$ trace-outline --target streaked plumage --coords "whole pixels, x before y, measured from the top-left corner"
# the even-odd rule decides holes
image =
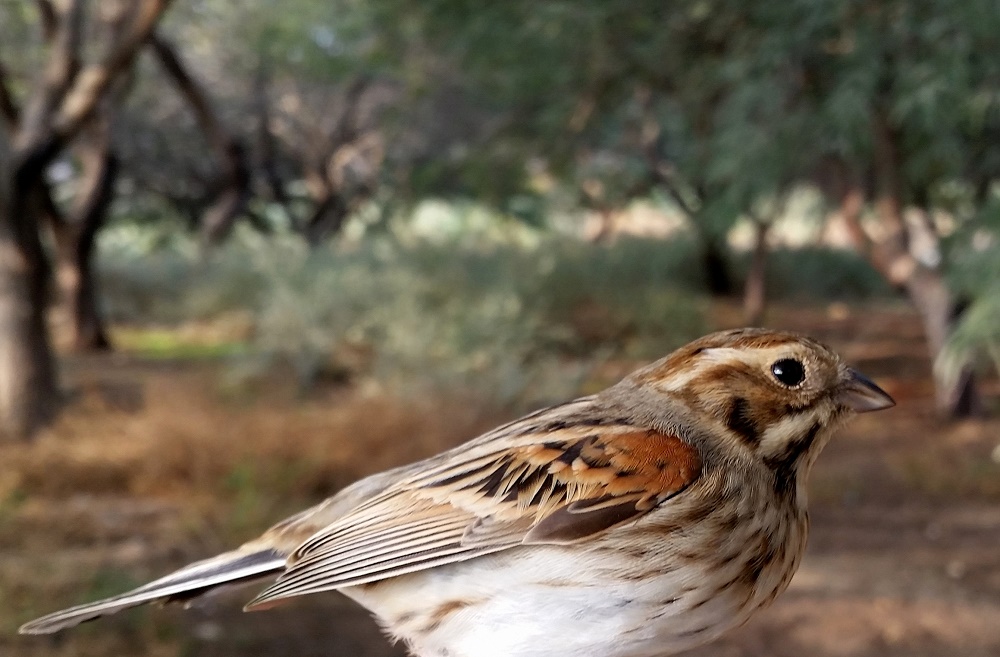
[[[793,334],[747,329],[709,335],[638,371],[604,392],[530,414],[438,456],[364,479],[325,502],[278,524],[238,550],[195,564],[122,596],[56,613],[23,626],[22,633],[48,633],[149,601],[187,601],[220,585],[277,575],[277,580],[247,606],[262,609],[295,596],[338,589],[370,609],[391,635],[405,640],[419,657],[637,657],[667,655],[712,639],[772,601],[788,585],[805,548],[807,521],[804,483],[809,469],[834,427],[851,412],[884,409],[893,401],[871,382],[846,367],[833,352],[810,339]]]

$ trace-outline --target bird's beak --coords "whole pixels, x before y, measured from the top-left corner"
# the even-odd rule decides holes
[[[890,395],[883,390],[867,377],[849,367],[847,379],[839,387],[837,394],[838,402],[859,413],[882,410],[894,406],[895,402]]]

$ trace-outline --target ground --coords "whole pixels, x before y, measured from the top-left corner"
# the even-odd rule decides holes
[[[365,612],[336,594],[315,596],[269,612],[245,615],[238,610],[253,590],[224,594],[195,609],[153,609],[130,612],[51,637],[17,637],[16,626],[38,614],[119,591],[248,538],[280,518],[367,473],[427,455],[469,437],[510,415],[463,400],[392,400],[373,386],[332,386],[302,397],[280,372],[252,383],[228,384],[225,362],[144,360],[123,354],[65,359],[63,378],[71,395],[60,421],[31,445],[5,445],[0,471],[0,597],[7,612],[0,617],[0,653],[29,657],[102,655],[203,656],[267,655],[387,657],[405,654],[385,641]],[[828,342],[895,396],[900,404],[892,411],[859,417],[822,454],[810,486],[813,523],[809,551],[788,592],[772,607],[717,643],[688,653],[692,657],[994,657],[1000,653],[1000,425],[996,418],[944,424],[933,415],[929,371],[918,320],[904,307],[850,308],[837,305],[819,309],[785,308],[772,313],[768,324],[806,331]],[[724,306],[713,319],[718,326],[739,323]],[[987,401],[996,417],[997,385],[990,381]],[[609,378],[631,364],[609,365]]]

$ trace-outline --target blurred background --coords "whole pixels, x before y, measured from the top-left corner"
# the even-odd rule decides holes
[[[804,331],[828,343],[897,398],[896,410],[859,419],[826,450],[812,481],[813,534],[809,552],[788,593],[744,628],[692,657],[996,656],[1000,651],[1000,13],[996,1],[708,0],[508,0],[492,3],[451,0],[0,0],[0,604],[0,653],[12,655],[293,655],[400,656],[361,610],[332,593],[248,617],[238,611],[251,592],[221,596],[194,610],[138,610],[55,637],[16,637],[16,626],[36,615],[120,591],[242,541],[363,475],[429,455],[532,408],[596,390],[709,330],[751,324]]]

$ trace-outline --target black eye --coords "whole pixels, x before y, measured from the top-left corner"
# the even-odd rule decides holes
[[[792,387],[799,385],[803,380],[805,376],[804,367],[800,361],[793,359],[782,359],[777,361],[771,366],[771,370],[776,379],[783,384],[787,386]]]

